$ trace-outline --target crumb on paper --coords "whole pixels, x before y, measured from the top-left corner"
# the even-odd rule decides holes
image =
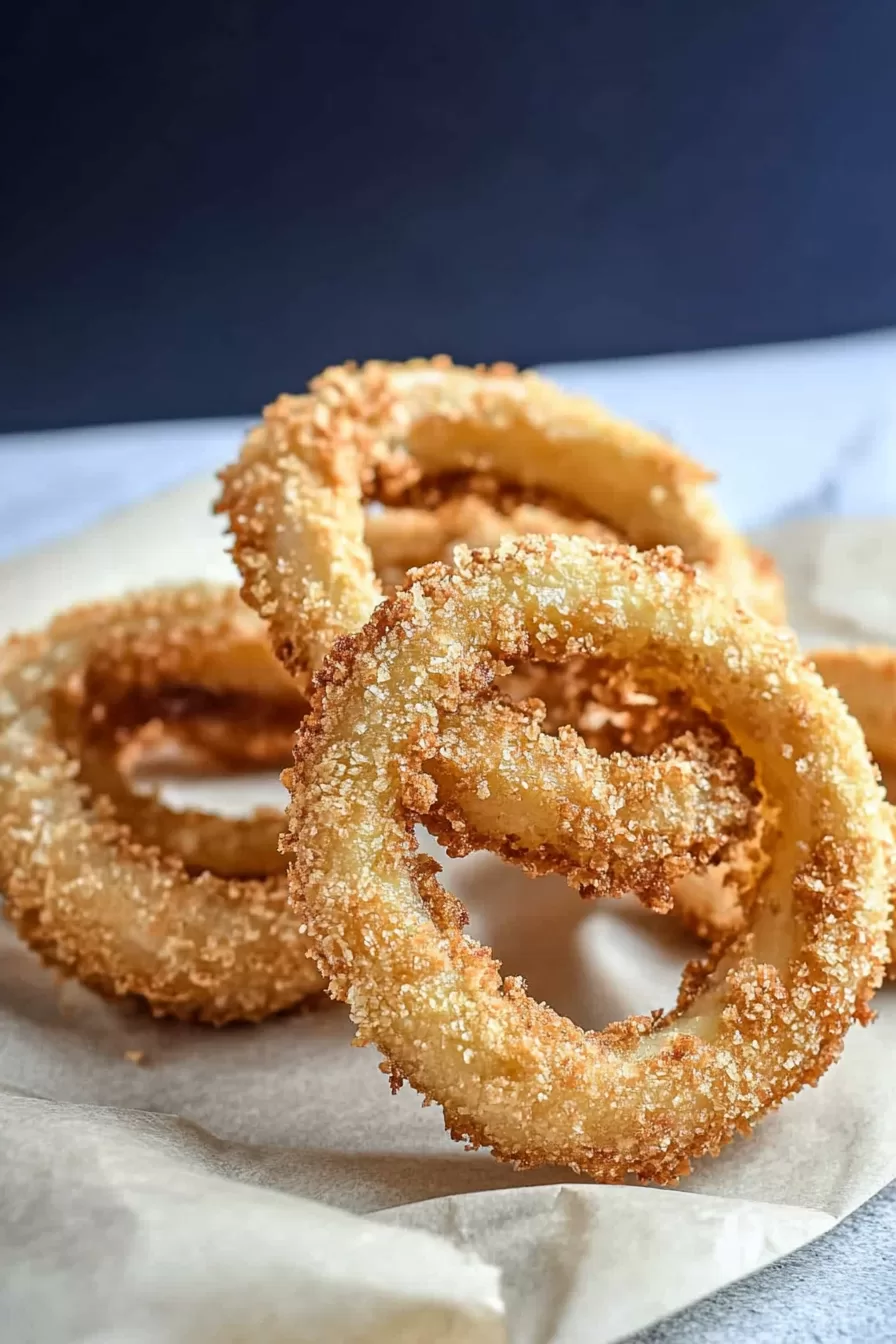
[[[146,1052],[138,1049],[129,1049],[124,1052],[123,1058],[127,1061],[137,1066],[141,1066],[147,1062]]]

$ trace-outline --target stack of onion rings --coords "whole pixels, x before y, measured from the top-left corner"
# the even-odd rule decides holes
[[[6,914],[42,958],[107,995],[140,994],[155,1012],[219,1023],[239,1018],[254,1020],[290,1006],[323,987],[287,907],[278,842],[283,814],[265,809],[243,822],[193,810],[181,813],[131,789],[121,756],[139,754],[144,726],[198,740],[206,762],[223,752],[230,766],[281,760],[284,745],[307,709],[305,700],[271,655],[262,628],[233,591],[198,587],[154,592],[73,610],[39,635],[9,640],[0,654],[0,875],[7,891]],[[508,736],[527,737],[530,767],[545,780],[571,781],[552,812],[531,805],[520,816],[509,857],[534,872],[548,864],[553,834],[566,836],[569,880],[596,892],[631,884],[662,905],[672,882],[732,842],[747,823],[749,781],[737,752],[704,739],[700,753],[689,736],[640,761],[594,757],[573,734],[558,740],[539,733],[534,710],[495,703],[471,705],[458,725],[448,723],[445,756],[434,763],[429,788],[458,799],[452,809],[433,808],[433,820],[459,849],[468,835],[491,829],[482,842],[507,851],[502,827],[516,804],[516,776],[505,768]],[[593,786],[596,778],[650,800],[636,825],[623,825]],[[235,706],[245,722],[233,733]],[[468,736],[479,749],[459,750]],[[215,731],[229,722],[229,739]]]
[[[221,480],[245,597],[262,624],[229,591],[193,586],[78,609],[0,649],[0,870],[9,918],[44,959],[108,995],[141,994],[155,1012],[218,1023],[276,1013],[323,987],[349,1002],[362,1040],[378,1044],[395,1087],[404,1079],[444,1108],[449,1131],[522,1166],[558,1161],[602,1179],[672,1180],[825,1070],[881,979],[896,866],[896,812],[884,802],[858,725],[796,653],[791,637],[728,600],[780,621],[784,610],[775,568],[728,527],[703,489],[708,475],[670,444],[507,364],[468,370],[443,359],[327,369],[302,397],[280,397]],[[465,917],[413,840],[419,820],[455,855],[488,848],[532,873],[561,872],[585,895],[635,894],[660,911],[676,906],[715,945],[706,961],[688,966],[676,1009],[587,1034],[536,1003],[463,933]],[[202,769],[276,764],[300,721],[283,854],[276,843],[283,816],[269,809],[239,822],[171,808],[131,787],[134,765],[172,748]],[[884,765],[895,719],[875,691],[867,734]],[[859,679],[846,694],[856,709],[873,684]]]
[[[332,995],[348,1001],[360,1041],[376,1043],[396,1086],[402,1078],[443,1107],[450,1133],[519,1166],[561,1162],[601,1180],[674,1180],[807,1083],[814,1083],[840,1052],[844,1034],[880,981],[886,948],[892,837],[861,730],[785,635],[729,605],[671,552],[595,546],[580,538],[527,539],[424,571],[378,610],[360,634],[337,644],[320,680],[317,700],[299,735],[289,811],[290,884]],[[463,914],[436,882],[432,863],[417,855],[411,822],[430,796],[422,770],[440,751],[440,718],[479,698],[504,660],[557,660],[580,652],[643,662],[680,678],[757,765],[763,790],[782,818],[767,873],[752,906],[750,928],[687,972],[673,1013],[631,1020],[590,1034],[528,998],[520,981],[503,979],[488,951],[463,935]]]
[[[440,359],[397,365],[376,362],[330,369],[312,382],[307,396],[279,398],[246,441],[238,461],[220,473],[224,488],[218,509],[227,513],[235,540],[233,554],[243,577],[243,596],[268,623],[278,655],[298,676],[318,667],[337,638],[360,627],[383,595],[377,576],[446,553],[451,535],[492,544],[517,526],[611,538],[621,531],[641,546],[675,542],[708,575],[776,619],[782,615],[781,589],[773,568],[724,523],[703,487],[707,474],[663,439],[615,418],[585,399],[568,396],[535,374],[520,374],[509,364],[471,370]],[[709,927],[703,908],[720,911],[724,901],[736,902],[715,875],[753,871],[742,855],[739,861],[692,880],[680,893],[679,905],[695,927]],[[476,840],[518,860],[517,832],[524,829],[517,798],[512,813],[488,832],[475,825]],[[646,865],[637,892],[648,903],[667,909],[670,884],[651,875]],[[701,862],[732,858],[728,842],[705,847]],[[578,883],[585,889],[606,892],[615,884],[603,877]],[[433,811],[428,822],[463,853],[462,840],[439,826]],[[494,721],[484,732],[493,739],[507,738],[507,726]],[[393,506],[384,514],[364,515],[370,500]],[[575,504],[567,500],[574,481]]]

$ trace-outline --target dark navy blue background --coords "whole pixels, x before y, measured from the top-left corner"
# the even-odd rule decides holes
[[[802,337],[896,323],[896,5],[890,0],[632,0],[588,3],[495,0],[315,6],[248,0],[94,4],[34,1],[6,23],[1,45],[4,194],[1,218],[0,429],[255,410],[281,388],[296,388],[326,361],[449,350],[459,358],[568,359]]]

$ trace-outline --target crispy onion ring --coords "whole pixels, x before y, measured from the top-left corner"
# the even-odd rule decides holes
[[[752,772],[740,753],[711,730],[684,733],[642,757],[617,752],[600,757],[568,726],[555,737],[541,731],[542,707],[485,701],[444,720],[439,751],[425,766],[436,787],[419,809],[427,827],[452,857],[487,848],[533,874],[561,872],[585,896],[617,896],[627,891],[637,893],[645,904],[663,912],[671,908],[673,884],[723,854],[743,836],[753,818]]]
[[[228,513],[245,597],[268,622],[279,657],[294,672],[317,668],[336,637],[360,627],[382,595],[374,564],[381,570],[443,552],[452,531],[495,540],[511,525],[564,525],[550,502],[573,479],[580,499],[566,527],[607,535],[606,525],[581,519],[583,508],[602,508],[646,545],[670,534],[727,580],[751,584],[756,571],[742,541],[724,524],[700,486],[706,473],[656,436],[614,419],[588,401],[567,396],[535,375],[520,375],[508,365],[473,371],[438,361],[330,369],[313,382],[307,397],[280,397],[244,445],[239,461],[220,474],[224,487],[219,509]],[[580,753],[573,734],[559,748],[532,738],[531,720],[518,710],[515,744],[508,738],[509,710],[495,703],[477,708],[478,723],[461,727],[469,767],[439,781],[444,808],[432,811],[427,821],[455,852],[463,852],[464,833],[535,872],[559,849],[546,834],[545,818],[562,826],[566,845],[572,828],[580,831],[579,858],[566,866],[570,879],[587,891],[620,894],[623,880],[648,904],[668,909],[671,882],[723,851],[733,836],[744,834],[743,797],[735,819],[731,753],[724,754],[714,775],[722,786],[719,798],[703,797],[703,838],[696,818],[675,807],[657,821],[651,858],[639,828],[640,868],[623,855],[619,827],[595,826],[593,804],[566,803],[555,787],[564,770],[592,768],[599,773],[594,793],[606,797],[597,756]],[[538,751],[546,764],[540,788],[522,799],[489,755],[499,741],[507,752]],[[669,762],[654,757],[649,767],[617,766],[643,798],[648,777],[656,780]],[[423,506],[365,519],[364,502],[369,498]],[[469,792],[453,799],[465,775],[492,782],[487,806]],[[503,808],[494,794],[499,777],[509,801]],[[573,782],[573,798],[588,792],[584,779]],[[703,738],[698,770],[710,768]],[[674,755],[680,758],[688,739],[680,737]],[[605,836],[616,836],[609,854]]]
[[[814,1083],[840,1052],[844,1034],[880,981],[886,944],[892,840],[873,766],[857,723],[796,652],[792,638],[730,606],[667,550],[650,553],[553,538],[503,544],[496,554],[459,555],[455,572],[436,565],[379,608],[361,633],[336,645],[319,681],[318,699],[299,733],[289,812],[290,883],[333,996],[348,1001],[360,1040],[378,1045],[396,1086],[402,1078],[443,1107],[449,1132],[520,1166],[561,1162],[601,1180],[673,1180],[807,1083]],[[677,1006],[669,1015],[630,1019],[598,1033],[585,1032],[527,997],[520,980],[503,979],[489,951],[463,935],[461,911],[435,880],[434,866],[417,854],[410,822],[428,795],[420,768],[439,751],[440,716],[477,696],[493,680],[496,659],[558,659],[579,652],[601,653],[668,669],[692,686],[699,704],[725,725],[760,770],[762,786],[785,818],[748,931],[686,971]]]
[[[163,852],[138,842],[133,831],[79,777],[79,758],[65,748],[72,729],[72,704],[98,693],[108,675],[110,695],[126,687],[151,692],[167,686],[194,685],[216,694],[240,693],[289,706],[300,700],[292,682],[271,657],[261,627],[234,592],[197,586],[79,608],[55,620],[44,634],[10,639],[0,652],[0,866],[7,915],[25,941],[45,960],[105,995],[142,995],[154,1013],[218,1023],[236,1019],[258,1020],[320,990],[323,985],[289,909],[284,878],[242,881],[187,869],[193,826],[222,833],[235,824],[198,813],[187,819],[153,799],[134,800],[131,819],[153,839],[168,842]]]
[[[589,513],[639,547],[678,544],[688,561],[706,568],[728,590],[775,618],[781,615],[781,589],[768,557],[755,556],[723,519],[703,487],[710,475],[662,438],[614,417],[588,399],[570,396],[534,373],[518,373],[510,364],[470,370],[442,358],[398,364],[374,362],[328,369],[311,383],[307,396],[282,396],[265,411],[263,424],[249,435],[238,461],[220,473],[224,489],[217,508],[228,515],[234,538],[233,555],[243,577],[243,597],[267,621],[279,657],[294,672],[318,668],[337,636],[359,629],[382,596],[365,538],[364,500],[396,500],[445,473],[476,472],[563,498],[574,490],[577,514]],[[436,527],[436,545],[444,549],[445,533],[423,513],[416,522],[424,531]],[[382,524],[370,523],[383,565],[400,557],[383,554]],[[416,560],[427,559],[426,544],[418,538]]]
[[[836,689],[862,728],[869,748],[879,767],[888,797],[896,801],[896,651],[886,646],[856,646],[818,649],[808,655],[826,684]],[[729,866],[688,874],[675,889],[676,910],[686,924],[701,937],[713,941],[742,927],[745,920],[744,904],[747,899],[763,844],[756,843],[744,847],[742,871],[731,881]],[[896,978],[896,933],[891,932],[888,976]],[[896,895],[896,877],[894,873],[894,899]]]
[[[638,759],[616,753],[597,758],[575,732],[567,729],[554,738],[540,732],[541,706],[496,701],[468,706],[457,723],[448,715],[438,757],[428,764],[433,801],[426,811],[425,823],[452,856],[488,848],[532,874],[562,872],[584,896],[616,896],[630,889],[659,911],[669,909],[672,882],[734,846],[752,817],[752,773],[741,755],[711,730],[684,733]],[[251,818],[235,821],[192,809],[174,811],[152,796],[133,792],[105,733],[80,737],[70,732],[69,749],[80,762],[79,779],[113,802],[119,820],[127,822],[143,844],[155,844],[178,856],[191,871],[213,870],[220,876],[263,876],[286,872],[286,861],[277,849],[284,814],[259,808]],[[295,724],[308,708],[304,700],[287,738],[271,725],[261,741],[266,751],[276,749],[280,766],[290,758]],[[540,778],[546,803],[533,801],[518,772],[522,762],[526,778]],[[204,744],[208,742],[212,720],[201,719]],[[124,754],[129,754],[134,740],[124,735]],[[472,734],[475,746],[468,746],[463,735]],[[637,799],[637,821],[629,818]],[[107,729],[108,714],[98,720]]]
[[[9,640],[0,653],[0,873],[7,893],[6,912],[24,939],[45,959],[107,995],[140,994],[155,1012],[219,1023],[238,1018],[259,1019],[322,987],[285,907],[284,860],[276,850],[283,815],[266,809],[245,820],[228,820],[194,809],[179,812],[130,788],[126,763],[147,720],[164,731],[199,732],[203,751],[222,750],[230,764],[240,764],[231,719],[229,739],[214,729],[227,705],[257,706],[246,730],[244,756],[250,761],[267,759],[284,745],[284,724],[297,725],[307,705],[286,672],[273,660],[263,628],[232,590],[197,587],[154,592],[81,608],[56,619],[44,634]],[[701,755],[689,738],[639,761],[592,760],[575,733],[556,740],[539,733],[536,712],[526,706],[470,705],[462,726],[481,743],[479,753],[450,750],[460,728],[448,722],[445,754],[432,764],[432,796],[454,793],[460,805],[432,811],[460,852],[470,831],[482,829],[484,842],[531,871],[542,871],[550,856],[549,836],[566,837],[565,872],[578,886],[609,893],[631,885],[662,906],[672,881],[730,841],[743,827],[750,808],[740,755],[709,741]],[[560,782],[539,807],[519,799],[515,773],[507,769],[506,746],[514,734],[526,743],[526,761],[541,779]],[[650,803],[631,824],[618,817],[626,790]],[[613,784],[597,798],[590,776]],[[465,769],[472,764],[476,787],[465,789]]]
[[[545,701],[545,723],[552,731],[562,731],[561,725],[574,724],[586,743],[605,754],[624,751],[640,755],[656,752],[662,745],[689,734],[708,744],[715,733],[718,751],[719,726],[695,708],[687,694],[656,675],[656,669],[616,665],[605,659],[574,657],[560,668],[545,664],[530,664],[509,678],[511,690],[515,686]],[[751,896],[759,884],[771,842],[773,819],[766,808],[754,807],[738,838],[731,833],[731,843],[719,847],[708,863],[683,876],[672,891],[675,913],[689,930],[705,941],[716,942],[743,928]]]
[[[239,461],[224,471],[220,510],[228,512],[245,597],[268,621],[278,654],[293,671],[317,667],[335,638],[360,626],[382,595],[375,571],[397,580],[404,565],[446,557],[452,537],[493,544],[512,529],[588,534],[603,540],[622,527],[640,546],[676,540],[690,557],[755,602],[781,615],[780,586],[767,558],[754,555],[723,521],[702,488],[707,474],[662,439],[612,417],[589,401],[568,396],[537,376],[502,365],[473,371],[436,360],[330,369],[312,383],[309,396],[279,398],[244,445]],[[475,840],[521,862],[515,837],[503,838],[509,822],[517,832],[527,830],[518,807],[535,801],[529,795],[489,830],[474,822]],[[648,904],[668,909],[673,868],[668,860],[652,880],[647,862],[634,889]],[[732,830],[722,795],[718,827],[709,826],[706,845],[687,870],[724,855],[723,831],[744,835],[742,820]],[[453,852],[463,852],[461,811],[471,812],[468,796],[447,830],[432,812],[427,821]],[[574,863],[566,871],[587,890],[610,892],[621,867],[587,881]],[[364,515],[365,499],[396,501],[403,506],[380,515]],[[556,503],[574,481],[578,501],[564,518]],[[507,739],[507,727],[496,721],[483,727],[484,741]],[[544,777],[541,794],[558,778],[555,769]],[[730,755],[718,773],[730,778]],[[587,516],[588,510],[604,515],[601,523]],[[477,741],[467,730],[459,740]]]
[[[434,784],[424,823],[453,857],[488,848],[531,874],[562,872],[583,896],[616,896],[632,890],[654,909],[668,911],[675,881],[727,853],[751,825],[755,795],[749,763],[713,728],[683,732],[637,758],[615,752],[600,758],[568,727],[554,737],[541,732],[542,706],[495,700],[466,707],[456,722],[447,715],[440,753],[426,766]],[[70,748],[80,761],[80,779],[113,801],[118,817],[128,823],[142,842],[157,844],[174,853],[194,872],[209,868],[222,876],[261,876],[286,872],[286,862],[277,849],[284,816],[271,809],[258,809],[250,819],[235,821],[191,809],[175,812],[153,797],[134,793],[105,737],[75,740]],[[285,764],[291,756],[296,716],[288,736],[270,726],[261,740],[269,763]],[[539,778],[542,790],[534,799],[518,773],[522,762],[525,779]],[[201,719],[204,746],[209,744],[213,720]],[[203,760],[216,772],[221,766],[208,751]],[[124,755],[131,751],[132,738],[124,737]]]

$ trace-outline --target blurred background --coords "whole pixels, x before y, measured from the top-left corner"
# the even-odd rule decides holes
[[[378,355],[399,358],[446,349],[461,360],[564,361],[806,338],[896,324],[896,5],[886,0],[827,0],[522,2],[314,6],[249,0],[100,4],[37,0],[6,15],[1,58],[6,194],[1,222],[0,432],[147,419],[252,414],[279,389],[296,390],[325,363]]]

